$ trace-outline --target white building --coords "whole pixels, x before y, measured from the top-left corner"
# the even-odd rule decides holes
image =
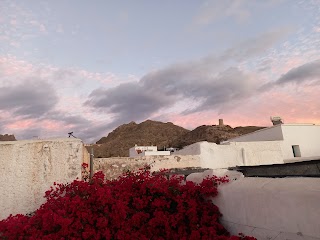
[[[157,146],[137,146],[137,145],[129,149],[129,157],[136,157],[145,156],[166,155],[170,155],[170,151],[159,151],[157,150]]]
[[[244,135],[231,139],[224,143],[223,144],[234,142],[250,142],[273,141],[279,141],[280,143],[282,153],[284,162],[285,162],[299,158],[305,158],[320,157],[320,125],[312,124],[280,124],[267,128],[263,129]]]
[[[320,125],[310,124],[279,124],[228,140],[219,145],[214,143],[200,142],[187,146],[173,154],[178,155],[198,155],[200,159],[202,167],[214,169],[242,166],[249,166],[262,165],[279,164],[309,160],[320,159]]]

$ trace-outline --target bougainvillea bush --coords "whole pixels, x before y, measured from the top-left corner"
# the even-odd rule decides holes
[[[217,185],[229,180],[225,178],[212,177],[204,179],[199,185],[189,181],[184,182],[182,178],[175,176],[168,178],[162,174],[155,175],[146,170],[142,170],[136,173],[128,172],[116,180],[104,180],[104,175],[100,172],[95,174],[91,181],[81,181],[77,180],[69,184],[57,184],[45,193],[46,201],[37,211],[30,215],[16,215],[0,221],[0,239],[116,239],[137,239],[141,240],[148,239],[215,239],[219,240],[232,239],[245,239],[249,240],[255,238],[242,236],[230,236],[226,229],[219,223],[220,212],[218,208],[207,198],[217,196]]]

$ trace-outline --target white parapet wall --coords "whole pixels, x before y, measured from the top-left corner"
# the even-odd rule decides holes
[[[170,151],[160,151],[150,152],[146,151],[138,155],[138,156],[142,155],[140,156],[166,156],[170,155]]]
[[[239,173],[233,171],[213,170],[209,170],[202,173],[196,173],[190,174],[186,179],[190,181],[200,182],[204,177],[209,176],[216,175],[220,176],[227,175],[231,178],[231,182],[219,186],[219,195],[212,200],[219,208],[223,215],[222,220],[223,224],[231,234],[243,233],[255,237],[259,240],[282,240],[286,239],[299,240],[320,240],[320,224],[319,220],[320,212],[320,178],[245,178]]]
[[[80,139],[69,138],[63,139],[41,140],[30,140],[18,141],[0,142],[0,220],[5,218],[12,214],[24,214],[33,212],[45,201],[44,197],[45,191],[49,190],[54,182],[65,183],[73,181],[77,178],[81,179],[81,166],[83,161],[87,162],[87,153]]]
[[[232,142],[228,144],[222,145],[218,145],[214,143],[204,142],[200,142],[187,146],[181,150],[173,153],[179,155],[199,155],[201,163],[201,167],[215,169],[232,167],[239,166],[249,166],[269,164],[275,164],[284,163],[281,148],[281,142],[277,141],[268,141],[264,142]]]

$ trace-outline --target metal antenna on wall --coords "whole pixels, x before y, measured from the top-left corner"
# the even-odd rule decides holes
[[[69,139],[71,136],[75,138],[76,138],[73,134],[73,132],[70,132],[68,133],[69,137],[68,135]]]

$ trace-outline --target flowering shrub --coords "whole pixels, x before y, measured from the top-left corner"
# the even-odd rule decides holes
[[[199,185],[189,181],[184,183],[182,178],[175,176],[168,178],[161,174],[153,175],[146,169],[135,173],[129,172],[113,181],[104,180],[104,174],[98,171],[90,182],[76,180],[69,184],[55,184],[45,195],[47,201],[35,212],[31,216],[20,215],[12,216],[0,222],[0,239],[115,239],[159,239],[197,239],[238,240],[243,239],[250,240],[256,238],[241,236],[230,236],[226,229],[219,223],[220,212],[218,208],[207,198],[217,196],[217,184],[229,181],[225,178],[212,177],[204,179]]]

